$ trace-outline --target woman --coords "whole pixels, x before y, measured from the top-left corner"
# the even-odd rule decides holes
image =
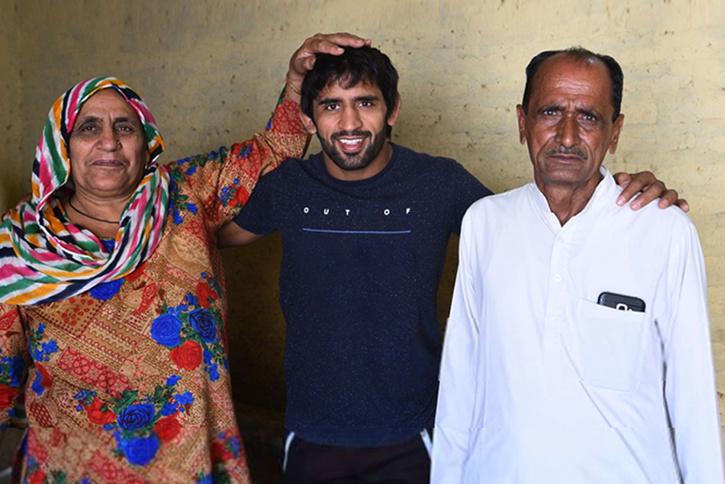
[[[318,35],[306,40],[291,58],[285,91],[266,130],[251,140],[163,166],[156,164],[164,144],[145,102],[127,85],[116,78],[98,78],[78,83],[54,103],[42,133],[33,167],[32,198],[4,215],[0,229],[0,411],[6,424],[23,398],[29,424],[22,451],[19,478],[32,482],[249,482],[249,474],[234,414],[225,344],[225,300],[221,262],[215,247],[216,230],[239,211],[263,170],[303,153],[308,138],[298,118],[299,87],[317,52],[342,53],[342,46],[360,46],[368,42],[346,34]]]

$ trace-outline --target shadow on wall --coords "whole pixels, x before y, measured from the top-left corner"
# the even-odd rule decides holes
[[[7,179],[0,180],[0,214],[4,213],[9,209],[16,206],[21,199],[30,199],[30,188],[25,186],[25,184],[8,186],[12,182]],[[31,175],[28,172],[28,181]]]
[[[255,406],[278,412],[284,412],[286,393],[283,374],[283,357],[285,337],[285,325],[278,298],[279,263],[281,258],[281,238],[277,235],[272,235],[245,247],[229,249],[223,252],[228,303],[227,324],[228,351],[234,400],[239,404]]]

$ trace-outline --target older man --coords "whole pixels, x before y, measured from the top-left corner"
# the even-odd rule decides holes
[[[614,153],[621,130],[622,70],[614,59],[578,48],[540,53],[529,63],[523,103],[517,109],[521,143],[526,142],[534,169],[534,183],[475,203],[464,216],[460,246],[460,262],[444,349],[433,455],[433,481],[440,483],[485,483],[500,484],[723,483],[717,406],[708,329],[705,270],[695,227],[681,210],[647,207],[637,212],[614,205],[621,192],[602,163],[607,151]]]

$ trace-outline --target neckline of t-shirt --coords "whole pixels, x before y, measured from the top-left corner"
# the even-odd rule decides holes
[[[374,183],[388,173],[393,167],[399,154],[399,148],[396,144],[389,142],[392,149],[391,158],[385,167],[378,173],[371,177],[360,180],[341,180],[330,175],[326,167],[324,159],[324,155],[322,152],[318,153],[319,161],[325,179],[332,183],[347,186],[359,186]]]

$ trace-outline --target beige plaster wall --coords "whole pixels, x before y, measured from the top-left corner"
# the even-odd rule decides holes
[[[35,142],[51,100],[78,79],[108,72],[125,79],[142,92],[155,114],[168,143],[167,160],[228,144],[262,126],[280,88],[290,53],[307,36],[318,31],[353,31],[368,36],[391,57],[401,73],[402,113],[393,139],[420,150],[455,157],[493,189],[504,190],[529,181],[531,172],[525,149],[516,142],[514,107],[521,97],[526,62],[540,50],[578,45],[614,55],[624,67],[626,123],[617,156],[607,162],[613,169],[652,169],[691,201],[693,218],[699,228],[709,271],[710,303],[719,388],[725,390],[725,194],[725,170],[721,168],[725,147],[725,8],[720,0],[608,1],[595,2],[500,0],[417,1],[167,0],[158,2],[99,0],[57,2],[0,0],[0,66],[3,72],[0,101],[7,118],[0,125],[0,210],[27,185]],[[281,361],[285,327],[276,302],[279,239],[273,237],[247,248],[233,250],[227,255],[231,293],[231,356],[235,377],[235,394],[240,401],[281,409],[284,402]],[[454,263],[449,261],[441,296],[444,318]]]
[[[0,110],[3,114],[0,124],[0,211],[13,203],[24,193],[29,191],[30,179],[27,173],[27,157],[23,157],[21,151],[21,110],[22,100],[20,96],[21,91],[22,75],[20,67],[20,59],[19,40],[21,33],[18,24],[18,2],[3,0],[0,4],[0,73]],[[31,162],[33,153],[29,154]]]

